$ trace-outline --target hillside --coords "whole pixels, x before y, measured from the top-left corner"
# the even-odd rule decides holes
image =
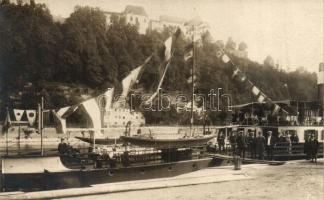
[[[143,88],[144,93],[150,93],[155,88],[163,70],[158,67],[163,59],[164,48],[163,42],[174,30],[169,27],[161,33],[153,31],[143,35],[138,34],[136,26],[126,25],[122,18],[115,18],[110,26],[106,26],[106,19],[104,13],[97,8],[83,7],[76,7],[74,12],[62,23],[54,22],[51,14],[44,4],[15,5],[3,0],[0,5],[0,106],[2,112],[6,106],[26,108],[35,107],[40,96],[46,96],[46,107],[55,108],[79,102],[82,98],[72,98],[67,99],[66,92],[72,90],[77,93],[70,93],[69,97],[82,96],[82,90],[88,95],[94,95],[103,92],[106,88],[114,86],[117,91],[121,91],[121,80],[133,69],[140,64],[150,55],[154,53],[136,88]],[[245,103],[253,100],[250,89],[244,88],[237,82],[232,79],[232,70],[217,57],[217,52],[222,45],[227,52],[232,52],[231,58],[246,74],[248,78],[266,94],[274,100],[290,99],[303,100],[316,100],[316,74],[301,70],[287,72],[278,68],[269,57],[262,64],[251,61],[245,56],[239,56],[248,52],[248,45],[243,43],[237,45],[230,39],[225,42],[221,41],[213,42],[208,32],[202,36],[196,51],[197,69],[196,92],[207,95],[211,89],[222,88],[222,92],[231,95],[234,104]],[[187,82],[190,75],[190,64],[183,61],[185,49],[189,43],[182,34],[173,47],[175,51],[170,68],[162,87],[166,91],[181,91],[185,93],[190,92],[190,86]],[[171,121],[179,116],[172,112],[167,115],[162,113],[157,114],[145,113],[154,123]],[[211,113],[213,119],[225,117],[224,113]]]

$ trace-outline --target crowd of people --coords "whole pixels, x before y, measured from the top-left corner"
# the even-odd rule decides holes
[[[254,131],[250,131],[246,133],[245,134],[243,130],[239,131],[234,131],[230,132],[228,138],[224,132],[220,131],[217,136],[218,152],[222,153],[230,151],[233,155],[239,155],[242,159],[246,158],[246,154],[249,154],[250,158],[264,160],[265,158],[269,160],[274,160],[274,153],[279,150],[283,153],[288,154],[292,154],[292,149],[295,145],[299,144],[299,139],[296,133],[285,132],[274,135],[272,131],[267,131],[264,137],[261,131],[256,132]],[[316,162],[317,155],[319,144],[317,139],[314,134],[310,134],[305,138],[304,153],[306,154],[306,158]],[[228,139],[228,145],[226,145],[226,139]]]

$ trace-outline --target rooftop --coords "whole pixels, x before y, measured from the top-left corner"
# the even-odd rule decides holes
[[[125,14],[132,14],[137,15],[148,16],[143,7],[139,6],[127,5],[124,11]]]

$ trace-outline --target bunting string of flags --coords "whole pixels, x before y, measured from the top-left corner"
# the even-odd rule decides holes
[[[219,47],[219,49],[216,53],[216,57],[221,58],[221,60],[225,63],[230,63],[234,68],[233,75],[232,73],[232,78],[237,80],[242,83],[246,82],[247,81],[251,86],[251,90],[252,94],[256,97],[258,102],[261,103],[265,102],[273,105],[272,108],[272,115],[273,115],[277,114],[280,110],[287,114],[289,113],[274,102],[269,98],[257,87],[249,80],[247,78],[244,72],[241,71],[238,66],[237,66],[232,62],[230,58],[223,49]]]

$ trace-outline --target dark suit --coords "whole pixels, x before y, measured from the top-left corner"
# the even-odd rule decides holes
[[[268,136],[265,141],[267,153],[267,159],[268,159],[272,160],[273,158],[273,151],[275,144],[276,140],[275,140],[274,136],[271,136],[270,141],[268,141],[269,137],[270,136]]]
[[[256,146],[258,157],[258,159],[263,160],[264,158],[264,148],[265,140],[264,136],[260,136],[256,138]]]

